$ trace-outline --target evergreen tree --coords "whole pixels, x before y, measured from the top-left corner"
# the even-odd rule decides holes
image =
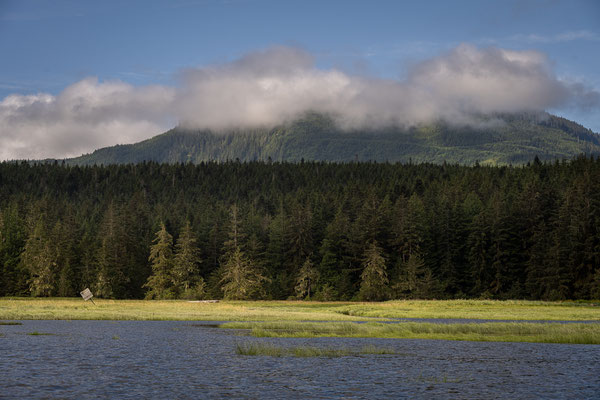
[[[406,262],[412,254],[420,254],[422,245],[425,239],[425,230],[426,222],[424,205],[421,199],[414,193],[408,200],[401,198],[397,200],[393,210],[394,218],[394,224],[392,228],[392,246],[398,254],[401,261]]]
[[[30,281],[29,289],[32,296],[41,296],[45,297],[53,295],[55,291],[57,263],[55,254],[52,247],[51,241],[45,227],[41,217],[36,223],[26,242],[24,250],[21,256],[21,260],[25,267],[29,269],[31,278]]]
[[[424,263],[421,257],[413,253],[406,262],[401,262],[399,267],[400,271],[396,282],[393,287],[396,293],[396,297],[401,298],[409,298],[414,296],[418,289],[423,273],[424,267]]]
[[[296,275],[303,264],[305,259],[312,253],[313,247],[313,239],[312,212],[310,207],[301,205],[296,201],[292,201],[291,210],[289,218],[289,229],[286,230],[286,241],[289,245],[286,259],[288,276],[292,277],[289,287],[286,288],[286,292],[290,295],[293,284],[293,279]]]
[[[491,237],[489,226],[489,220],[485,211],[483,211],[471,220],[470,233],[468,240],[468,246],[469,250],[468,257],[471,278],[473,283],[471,293],[475,295],[483,295],[486,297],[490,296],[489,290],[492,280],[491,258],[490,254],[491,250]]]
[[[12,296],[25,295],[28,291],[29,272],[26,264],[20,262],[20,257],[26,242],[27,236],[23,219],[20,214],[16,203],[11,203],[2,211],[0,211],[0,297],[5,296]]]
[[[97,264],[97,272],[94,287],[95,296],[107,298],[123,298],[127,297],[127,292],[128,284],[131,278],[126,274],[128,257],[126,245],[128,241],[125,236],[124,227],[121,220],[121,216],[115,204],[111,202],[106,209],[100,229],[98,233],[98,239],[100,243],[96,256]]]
[[[172,276],[172,281],[175,291],[182,297],[186,298],[202,296],[205,288],[205,282],[199,273],[199,269],[198,265],[201,261],[199,257],[199,253],[189,220],[181,231],[176,243],[173,263]]]
[[[255,299],[264,296],[263,285],[267,280],[246,257],[238,246],[231,252],[226,255],[225,263],[222,265],[221,284],[225,299],[236,300]]]
[[[388,286],[389,281],[387,275],[385,258],[383,257],[381,248],[379,248],[376,241],[372,241],[365,251],[363,264],[364,268],[361,277],[359,296],[361,300],[374,301],[384,300],[387,296]]]
[[[298,298],[301,299],[311,299],[311,292],[318,282],[319,274],[318,270],[314,266],[309,257],[307,257],[298,274],[296,281],[295,291]]]
[[[274,299],[285,299],[288,295],[287,290],[291,277],[286,269],[286,262],[289,245],[286,239],[289,228],[286,214],[281,204],[279,211],[270,221],[268,228],[268,242],[265,257],[266,268],[269,276],[273,278],[269,287],[269,291]]]
[[[232,205],[230,213],[230,220],[229,239],[224,244],[224,251],[223,260],[220,269],[220,280],[221,288],[226,299],[233,299],[237,300],[258,298],[264,296],[264,290],[263,286],[268,280],[251,260],[246,256],[242,250],[242,240],[246,237],[241,228],[241,220],[237,205]]]
[[[140,298],[144,296],[143,286],[151,272],[148,263],[148,249],[151,245],[153,232],[151,226],[148,198],[144,191],[138,189],[124,207],[124,214],[121,219],[123,224],[122,229],[123,238],[127,251],[124,272],[129,279],[127,291],[127,297]]]
[[[162,299],[174,297],[174,291],[172,273],[173,258],[172,251],[173,240],[166,228],[164,223],[161,223],[161,229],[156,234],[155,240],[150,248],[150,255],[148,260],[151,264],[152,274],[148,279],[144,287],[149,289],[146,295],[146,299]]]
[[[52,241],[57,265],[56,294],[60,297],[66,297],[73,296],[76,292],[73,281],[74,275],[74,265],[76,262],[74,250],[74,234],[67,225],[68,224],[58,220],[51,233]]]

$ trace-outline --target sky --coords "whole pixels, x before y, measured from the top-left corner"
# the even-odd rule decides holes
[[[155,136],[176,125],[220,131],[237,126],[269,126],[285,122],[309,110],[330,112],[347,129],[390,124],[410,126],[440,118],[455,124],[472,124],[477,113],[532,111],[545,110],[576,121],[600,133],[600,0],[412,1],[364,1],[176,0],[170,1],[0,0],[0,160],[73,157],[109,145],[131,143]]]

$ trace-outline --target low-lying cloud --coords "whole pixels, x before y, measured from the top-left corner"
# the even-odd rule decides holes
[[[75,156],[104,146],[143,140],[161,131],[169,120],[169,109],[175,98],[175,89],[166,87],[152,86],[137,88],[122,82],[110,82],[100,83],[94,78],[87,78],[68,87],[55,97],[49,94],[23,95],[9,95],[0,102],[0,159],[36,159],[52,157],[57,158]]]
[[[481,49],[468,45],[461,45],[447,53],[414,65],[403,80],[380,79],[348,74],[339,69],[318,69],[311,54],[300,49],[287,47],[276,47],[250,54],[230,63],[186,70],[181,73],[179,87],[153,86],[135,87],[119,81],[101,82],[94,78],[87,78],[68,87],[56,96],[45,94],[8,96],[0,102],[0,159],[62,157],[75,156],[104,146],[138,141],[155,135],[177,123],[185,127],[221,131],[237,127],[268,127],[287,122],[309,110],[330,113],[341,126],[347,129],[391,125],[409,126],[435,120],[444,120],[450,123],[470,124],[473,115],[503,112],[535,111],[570,105],[578,107],[598,108],[599,93],[578,83],[563,82],[556,77],[546,56],[537,51],[513,51],[493,47]]]

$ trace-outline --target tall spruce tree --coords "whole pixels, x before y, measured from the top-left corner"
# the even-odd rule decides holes
[[[264,283],[268,281],[257,266],[246,256],[242,249],[242,241],[245,236],[241,228],[241,218],[238,207],[234,204],[231,208],[230,215],[230,221],[229,238],[224,245],[224,254],[222,259],[220,279],[221,288],[226,299],[242,300],[243,299],[254,299],[264,296]]]
[[[318,281],[319,273],[310,259],[308,256],[299,271],[297,276],[295,290],[298,299],[311,299],[311,293],[315,294],[314,293],[314,288]]]
[[[148,259],[151,264],[152,272],[144,286],[149,289],[146,295],[146,299],[160,299],[173,298],[175,294],[173,284],[172,274],[173,256],[172,252],[173,238],[168,232],[164,223],[161,223],[161,228],[156,234],[153,244],[150,248],[150,255]]]
[[[128,241],[125,234],[120,211],[115,204],[111,202],[104,213],[103,219],[98,234],[99,245],[96,256],[97,264],[97,270],[94,287],[94,292],[98,297],[111,298],[126,298],[131,277],[127,276],[127,263],[128,259],[127,250],[127,245]]]
[[[361,277],[359,296],[361,300],[374,301],[379,301],[387,298],[388,286],[389,281],[387,275],[386,261],[382,254],[382,249],[378,246],[376,241],[372,241],[368,246],[365,252],[363,264],[364,268]]]
[[[25,268],[29,269],[31,275],[29,289],[32,296],[41,296],[45,297],[53,295],[55,291],[57,268],[56,256],[49,235],[41,217],[37,221],[25,244],[25,248],[21,257],[21,261]]]
[[[199,272],[199,265],[201,261],[199,257],[199,253],[189,219],[182,229],[176,243],[171,277],[174,288],[179,297],[190,298],[199,298],[204,295],[205,283]]]

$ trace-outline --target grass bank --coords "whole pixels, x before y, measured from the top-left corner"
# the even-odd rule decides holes
[[[567,320],[571,321],[592,320],[600,320],[600,307],[594,303],[521,301],[470,300],[392,301],[379,303],[275,301],[223,301],[216,303],[197,303],[180,300],[164,301],[94,299],[96,305],[78,298],[0,298],[0,320],[72,320],[76,319],[99,320],[193,320],[216,321],[361,321],[391,318],[429,318],[515,320]]]
[[[600,344],[600,324],[589,324],[531,323],[482,323],[448,324],[406,322],[398,323],[374,323],[332,322],[308,323],[289,321],[280,322],[233,322],[222,324],[221,328],[232,329],[243,329],[250,330],[251,335],[257,337],[300,337],[304,338],[327,337],[386,338],[415,339],[431,339],[473,341],[515,342],[590,344]]]

